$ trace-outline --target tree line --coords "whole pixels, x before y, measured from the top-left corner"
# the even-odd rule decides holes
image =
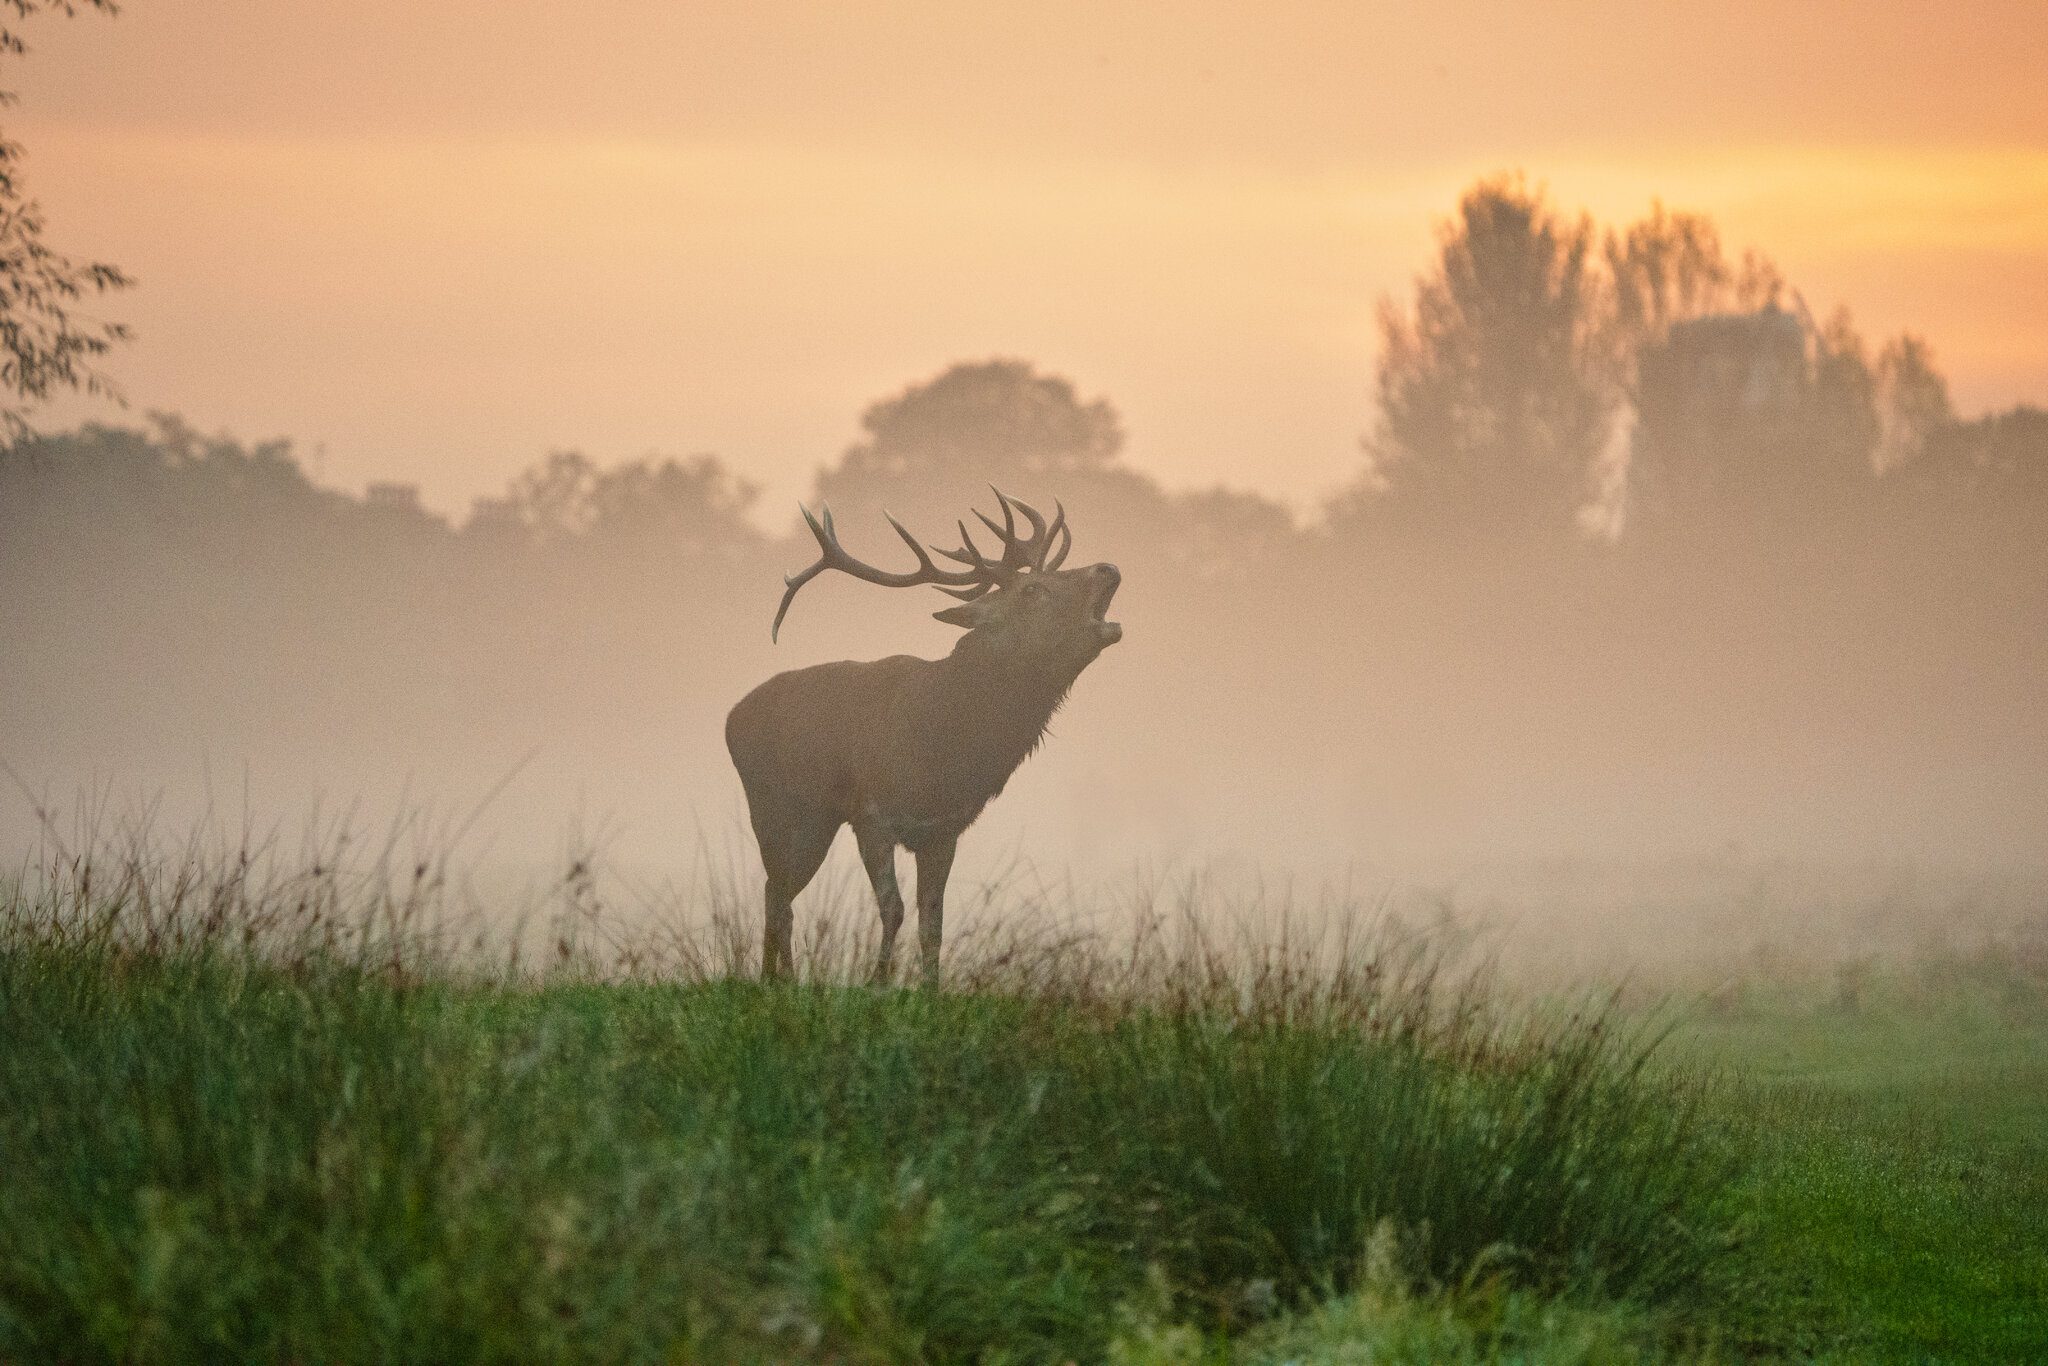
[[[935,540],[993,483],[1032,501],[1062,500],[1077,524],[1077,561],[1114,558],[1127,572],[1118,614],[1134,629],[1076,722],[1092,739],[1062,752],[1130,814],[1223,827],[1252,809],[1380,833],[1543,818],[1529,839],[1561,838],[1621,801],[1704,830],[1744,786],[1774,794],[1758,827],[1846,821],[1879,791],[1897,798],[1863,822],[1948,820],[1993,830],[2048,813],[2048,411],[1958,415],[1927,343],[1910,335],[1871,345],[1842,311],[1819,317],[1766,258],[1730,255],[1704,217],[1664,210],[1610,231],[1560,211],[1522,178],[1500,176],[1465,192],[1411,291],[1381,304],[1378,410],[1350,479],[1308,520],[1251,490],[1173,490],[1131,464],[1114,404],[1018,358],[961,362],[870,405],[853,442],[818,471],[812,495],[833,505],[850,549],[891,564],[883,507]],[[815,657],[942,649],[947,635],[887,592],[821,584],[773,652],[765,631],[782,578],[812,554],[795,519],[763,518],[756,486],[712,454],[600,463],[575,451],[550,453],[456,520],[427,511],[409,486],[374,486],[358,497],[320,486],[286,441],[246,444],[161,417],[19,440],[0,460],[0,754],[42,756],[50,772],[177,746],[222,753],[252,742],[465,762],[504,735],[534,736],[622,764],[722,772],[715,717],[764,672]]]

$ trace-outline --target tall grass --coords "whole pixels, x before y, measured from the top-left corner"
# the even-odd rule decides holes
[[[1454,1281],[1482,1265],[1516,1285],[1667,1302],[1691,1293],[1712,1258],[1725,1165],[1683,1082],[1645,1066],[1648,1041],[1599,1011],[1507,1014],[1430,943],[1352,922],[1255,941],[1156,923],[1118,940],[1019,926],[961,945],[942,992],[860,987],[857,936],[815,937],[807,983],[767,988],[740,977],[746,937],[734,918],[593,954],[588,869],[564,877],[546,966],[466,954],[437,864],[386,857],[368,871],[188,849],[99,860],[59,852],[0,901],[0,1358],[640,1359],[1045,1360],[1100,1357],[1128,1300],[1164,1283],[1179,1315],[1221,1331],[1351,1285],[1374,1229],[1400,1231],[1402,1268],[1421,1281]]]

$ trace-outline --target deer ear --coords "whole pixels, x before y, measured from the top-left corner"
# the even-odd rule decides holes
[[[981,624],[987,617],[987,598],[979,598],[936,612],[932,615],[939,621],[970,630]]]

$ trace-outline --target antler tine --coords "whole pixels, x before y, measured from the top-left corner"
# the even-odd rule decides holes
[[[883,511],[883,516],[889,516],[889,523],[897,529],[897,535],[903,538],[903,545],[907,545],[920,564],[936,573],[949,573],[933,563],[918,542],[918,537],[913,537],[902,523]],[[965,588],[947,588],[935,579],[933,586],[944,594],[950,594],[962,602],[972,602],[993,588],[996,584],[970,584]],[[950,551],[941,551],[934,545],[934,551],[968,565],[988,562],[961,555],[955,555]]]
[[[1011,580],[1026,564],[1013,561],[1007,545],[1003,556],[993,562],[980,551],[962,519],[955,524],[961,538],[961,549],[949,550],[937,545],[930,546],[937,554],[956,563],[968,566],[994,586]]]
[[[1039,562],[1036,566],[1036,572],[1046,572],[1057,570],[1071,550],[1072,538],[1062,503],[1056,499],[1055,514],[1050,531],[1046,535],[1044,546],[1039,550]],[[1056,553],[1052,550],[1055,540],[1062,541]]]
[[[998,524],[991,518],[976,508],[972,514],[1004,542],[1006,548],[1015,543],[1014,521],[1008,530]]]
[[[977,548],[973,546],[965,531],[964,523],[957,523],[962,535],[963,549],[949,550],[935,543],[930,546],[931,550],[940,556],[956,563],[972,567],[985,562],[980,556]]]
[[[1009,517],[1011,508],[1022,514],[1030,524],[1032,533],[1028,543],[1034,547],[1043,541],[1047,534],[1047,525],[1045,517],[1029,504],[1004,494],[990,485],[1004,505],[1006,521]]]
[[[798,574],[785,577],[786,590],[782,598],[771,627],[771,643],[779,642],[779,629],[796,594],[802,587],[828,566],[821,561]]]
[[[1050,529],[1045,519],[1032,505],[1008,495],[991,485],[1002,507],[1007,528],[997,529],[992,520],[978,513],[982,521],[993,530],[1001,530],[1005,540],[1005,562],[1016,561],[1021,568],[1040,573],[1047,568],[1047,559],[1055,540],[1065,533],[1069,547],[1072,537],[1065,527],[1063,506],[1056,501],[1057,518]],[[1017,536],[1015,529],[1015,513],[1021,513],[1031,526],[1029,537]]]
[[[1027,569],[1032,567],[1033,561],[1032,544],[1028,541],[1020,538],[1015,534],[1014,519],[1010,519],[1008,529],[998,526],[991,518],[977,510],[975,516],[1001,538],[1003,546],[1000,564],[1009,569]]]
[[[888,511],[884,509],[882,514],[903,541],[912,551],[919,563],[921,571],[933,574],[943,574],[948,572],[937,568],[929,557],[925,549],[910,531]]]
[[[986,575],[1006,577],[1007,563],[1007,553],[1002,561],[993,564],[987,560],[973,541],[963,519],[955,524],[961,535],[964,555],[959,557],[963,563],[969,564]]]
[[[779,643],[779,629],[798,591],[831,565],[834,551],[838,549],[829,505],[821,505],[823,524],[811,512],[808,507],[800,502],[799,511],[821,548],[821,559],[798,574],[785,576],[786,589],[771,626],[771,643]]]
[[[1028,543],[1021,541],[1017,534],[1015,517],[1011,505],[1001,490],[990,484],[990,488],[997,498],[1004,522],[1000,527],[994,520],[978,509],[974,509],[974,516],[1001,540],[1002,546],[1001,564],[1007,568],[1019,570],[1029,568],[1032,560]]]

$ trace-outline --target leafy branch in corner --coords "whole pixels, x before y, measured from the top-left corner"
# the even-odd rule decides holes
[[[45,222],[40,205],[26,195],[21,178],[26,149],[0,134],[0,386],[13,401],[0,397],[0,424],[9,443],[28,434],[27,415],[30,408],[63,388],[119,399],[119,390],[95,362],[130,335],[126,326],[89,317],[78,309],[84,299],[128,287],[134,282],[116,266],[102,262],[78,262],[50,247],[44,239]],[[48,12],[71,18],[86,9],[118,14],[116,0],[0,0],[0,16],[11,13],[17,21]],[[0,57],[24,55],[29,48],[18,30],[0,22]],[[14,103],[13,93],[0,90],[0,108]]]
[[[118,0],[0,0],[0,12],[12,11],[17,19],[27,19],[42,13],[56,13],[68,18],[88,9],[98,10],[111,16],[119,13]],[[0,55],[22,55],[28,51],[27,45],[18,32],[0,23]]]

